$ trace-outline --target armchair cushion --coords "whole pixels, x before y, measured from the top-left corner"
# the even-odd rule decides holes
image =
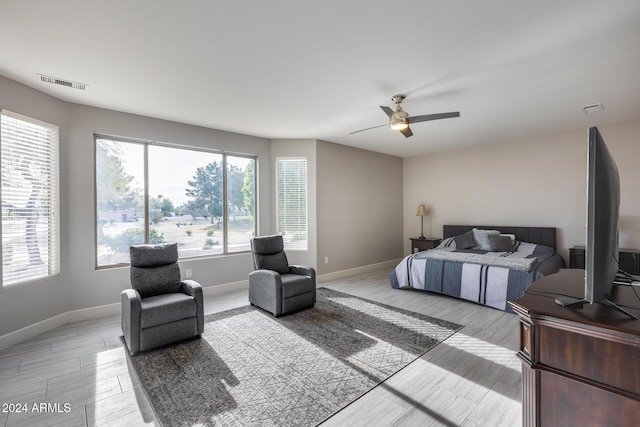
[[[184,319],[196,317],[196,303],[194,298],[183,293],[170,293],[166,294],[154,296],[142,299],[141,304],[142,313],[141,314],[141,325],[142,329],[177,321]]]
[[[171,293],[180,292],[180,271],[177,263],[153,268],[141,268],[132,266],[130,271],[131,275],[131,285],[133,289],[137,290],[142,298]]]
[[[281,274],[285,274],[289,273],[289,267],[287,258],[284,252],[278,252],[280,253],[266,255],[260,254],[255,254],[257,264],[259,265],[259,269],[265,269],[275,271]]]
[[[285,274],[281,275],[282,295],[284,299],[290,298],[299,295],[313,291],[315,287],[315,284],[311,277],[307,276],[303,276],[294,274]]]

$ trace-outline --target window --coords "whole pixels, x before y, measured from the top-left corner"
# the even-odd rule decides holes
[[[255,216],[255,207],[256,203],[255,190],[255,159],[232,156],[226,156],[227,206],[228,225],[227,230],[229,252],[246,251],[250,251],[250,238],[255,236],[256,223]]]
[[[129,141],[96,136],[96,213],[97,267],[129,263],[129,246],[133,244],[177,242],[180,259],[242,252],[250,249],[250,238],[255,235],[255,158],[146,142]]]
[[[58,127],[5,110],[1,110],[0,145],[2,219],[0,228],[2,239],[2,286],[18,284],[59,274],[59,193],[58,156]]]
[[[283,235],[286,249],[307,250],[307,164],[306,159],[294,158],[277,158],[276,162],[277,224],[277,232]]]

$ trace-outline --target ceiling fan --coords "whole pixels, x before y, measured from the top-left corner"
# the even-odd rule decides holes
[[[389,118],[388,126],[393,130],[397,130],[407,138],[413,135],[409,125],[415,123],[448,118],[459,117],[461,113],[457,112],[442,113],[410,117],[402,108],[401,104],[406,96],[401,94],[397,94],[390,99],[396,104],[396,109],[394,112],[391,108],[384,106],[379,106]],[[386,124],[376,126],[355,131],[349,134],[353,134],[364,131],[388,125]]]

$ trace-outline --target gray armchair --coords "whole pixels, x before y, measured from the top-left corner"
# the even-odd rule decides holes
[[[289,266],[284,249],[282,235],[274,235],[252,238],[251,243],[254,271],[249,274],[249,300],[251,304],[270,312],[277,317],[283,314],[287,314],[314,306],[316,299],[316,272],[312,267],[296,265]]]
[[[174,342],[193,337],[200,337],[204,330],[203,296],[201,287],[197,282],[190,280],[181,281],[178,260],[177,244],[168,244],[164,245],[138,245],[130,247],[131,277],[131,288],[121,292],[121,322],[125,341],[131,355]]]

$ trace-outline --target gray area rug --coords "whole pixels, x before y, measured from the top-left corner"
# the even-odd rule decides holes
[[[130,359],[160,422],[165,426],[219,425],[224,426],[305,426],[318,424],[416,359],[457,331],[461,326],[431,317],[389,306],[325,288],[319,288],[315,307],[277,319],[252,305],[206,316],[203,337],[140,354]]]

